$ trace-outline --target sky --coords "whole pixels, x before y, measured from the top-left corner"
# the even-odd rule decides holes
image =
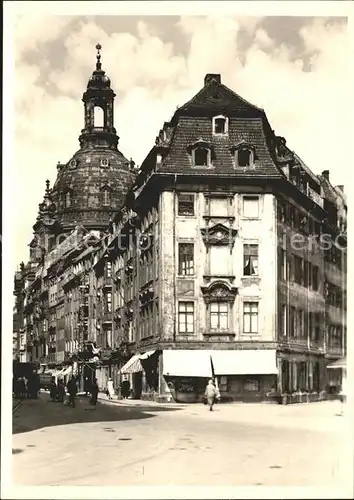
[[[81,16],[49,15],[45,17],[24,15],[17,17],[13,29],[15,71],[14,86],[14,159],[12,169],[16,201],[13,207],[13,264],[28,260],[28,246],[47,179],[55,183],[57,162],[66,163],[79,148],[78,138],[84,122],[82,95],[95,65],[97,41],[102,45],[102,67],[110,78],[117,96],[115,100],[115,126],[120,137],[119,148],[127,158],[131,158],[139,165],[150,150],[163,123],[171,118],[175,110],[201,90],[205,73],[220,73],[224,84],[252,103],[264,109],[275,133],[286,138],[288,146],[298,154],[316,174],[328,169],[333,184],[346,184],[348,129],[348,66],[347,19],[343,17],[274,17],[227,16],[223,17],[191,16]]]

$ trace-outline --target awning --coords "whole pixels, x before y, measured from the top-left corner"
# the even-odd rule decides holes
[[[212,376],[211,361],[210,356],[213,351],[207,350],[163,350],[163,374],[166,376],[195,377],[203,377],[207,378]]]
[[[328,369],[336,369],[340,368],[342,369],[346,369],[347,364],[346,360],[346,356],[343,357],[333,362],[328,365],[327,366]]]
[[[215,375],[263,375],[278,374],[278,372],[275,349],[263,350],[214,350],[211,354]]]
[[[157,351],[155,350],[151,350],[139,356],[139,359],[143,360],[147,359]]]
[[[125,374],[129,374],[136,373],[144,371],[140,362],[140,356],[141,355],[137,354],[133,356],[132,357],[128,362],[121,368],[120,373]]]
[[[68,367],[63,371],[62,375],[64,376],[68,375],[72,373],[72,367],[70,366]]]

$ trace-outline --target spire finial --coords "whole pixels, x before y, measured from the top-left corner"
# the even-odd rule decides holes
[[[97,52],[96,59],[97,57],[96,68],[97,71],[101,70],[101,61],[100,63],[101,56],[100,51],[102,48],[103,47],[99,44],[101,43],[97,43],[96,48]]]
[[[46,183],[46,192],[48,193],[50,189],[50,182],[47,178]]]

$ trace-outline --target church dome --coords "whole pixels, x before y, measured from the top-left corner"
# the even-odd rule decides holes
[[[113,117],[113,103],[115,95],[110,86],[110,80],[101,68],[100,55],[101,45],[96,46],[98,52],[96,68],[88,82],[87,88],[83,95],[85,114],[85,126],[79,138],[80,148],[66,164],[57,164],[58,173],[51,195],[53,203],[55,203],[57,220],[65,232],[79,224],[92,229],[105,229],[111,217],[123,206],[127,192],[135,180],[135,171],[133,167],[133,162],[127,160],[117,147],[119,139],[114,128]],[[96,123],[96,110],[100,111],[102,120],[100,124]]]

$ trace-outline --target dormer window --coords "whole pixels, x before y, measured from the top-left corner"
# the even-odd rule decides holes
[[[253,146],[243,141],[236,145],[231,148],[231,153],[234,157],[235,167],[237,168],[241,168],[254,167],[254,162],[256,157],[255,152],[254,146]]]
[[[211,144],[207,142],[202,139],[198,139],[193,145],[188,146],[187,150],[191,154],[193,166],[196,167],[202,167],[206,168],[211,167]]]
[[[228,120],[229,119],[224,116],[220,115],[213,118],[213,134],[216,135],[227,135],[228,133]]]
[[[208,166],[208,161],[209,153],[208,149],[204,148],[198,148],[194,150],[194,162],[195,166]]]
[[[77,166],[77,161],[76,159],[72,159],[70,162],[70,167],[72,168],[76,168]]]
[[[251,151],[248,149],[241,149],[238,151],[237,158],[237,162],[239,167],[249,167],[251,163]]]
[[[106,158],[102,158],[100,162],[100,165],[103,167],[108,167],[109,165],[109,160]]]

